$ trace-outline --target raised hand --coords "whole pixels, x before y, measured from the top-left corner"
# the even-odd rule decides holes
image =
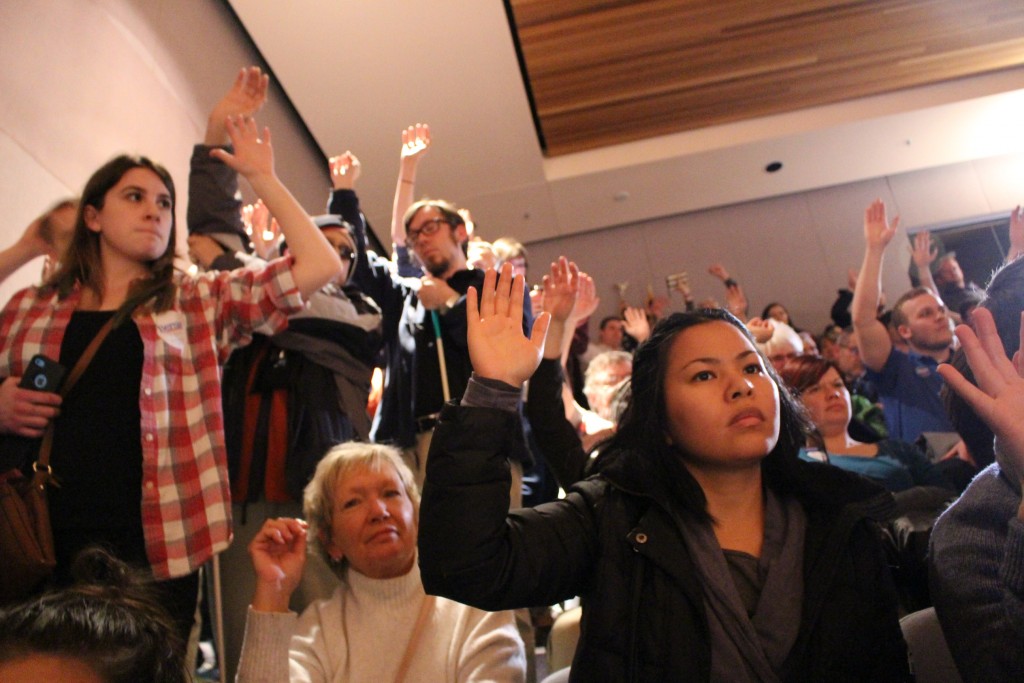
[[[864,220],[864,232],[866,244],[870,248],[884,249],[890,242],[895,234],[899,221],[899,216],[895,217],[891,222],[887,220],[886,208],[881,199],[876,199],[865,209]]]
[[[848,289],[852,292],[856,290],[856,286],[859,274],[859,270],[854,268],[848,268],[847,273],[848,281],[847,279]]]
[[[551,264],[550,273],[543,276],[543,310],[551,314],[552,322],[559,322],[563,323],[571,316],[576,305],[580,281],[580,273],[575,263],[569,261],[563,256],[556,262]]]
[[[256,589],[252,605],[258,611],[288,611],[288,599],[300,583],[306,559],[307,537],[307,524],[303,520],[288,518],[268,519],[248,547],[256,577]]]
[[[425,155],[431,143],[430,130],[429,125],[418,123],[403,130],[401,135],[402,139],[401,158],[403,162],[407,159],[417,162]]]
[[[531,336],[528,340],[522,332],[523,301],[525,281],[522,276],[514,276],[511,264],[507,263],[502,266],[500,279],[493,269],[486,272],[482,293],[471,287],[467,294],[467,335],[471,361],[475,372],[481,377],[499,380],[518,387],[531,376],[539,364],[551,316],[546,312],[541,313],[535,320]]]
[[[332,185],[335,190],[344,189],[354,189],[355,184],[361,173],[361,165],[357,157],[348,150],[342,154],[330,158],[329,162]]]
[[[229,137],[224,123],[228,117],[247,116],[254,116],[266,102],[269,83],[269,77],[261,72],[260,67],[252,66],[241,70],[232,86],[220,101],[215,105],[209,117],[204,143],[211,146],[224,145],[229,142]]]
[[[262,138],[254,118],[247,116],[233,116],[227,118],[225,122],[228,134],[235,149],[234,155],[222,149],[214,149],[209,153],[251,181],[256,176],[274,176],[274,161],[270,130],[265,127],[262,132]]]
[[[255,252],[261,259],[268,260],[275,247],[280,236],[280,228],[276,220],[272,216],[262,200],[258,199],[256,203],[243,207],[242,218],[246,232],[251,238]]]
[[[754,317],[747,322],[746,326],[748,330],[752,335],[757,343],[763,344],[768,342],[772,337],[774,333],[774,325],[771,320],[766,320],[759,317]]]
[[[719,263],[715,263],[708,267],[708,272],[712,275],[724,282],[729,279],[729,274],[723,265]]]
[[[623,313],[624,317],[623,330],[635,339],[640,343],[644,342],[649,338],[651,331],[651,327],[644,310],[636,307],[627,307]]]
[[[929,269],[931,264],[937,257],[938,253],[938,249],[932,241],[928,231],[920,231],[914,237],[911,249],[911,257],[919,272]]]
[[[972,321],[978,333],[965,324],[956,327],[956,334],[964,349],[969,364],[978,383],[977,387],[964,378],[955,368],[947,364],[940,365],[938,371],[950,387],[967,402],[995,434],[998,452],[1013,462],[1018,476],[1024,471],[1024,420],[1020,420],[1024,412],[1024,314],[1021,323],[1021,347],[1014,355],[1012,361],[1006,356],[991,312],[980,307],[972,313]]]
[[[580,271],[579,276],[578,294],[575,307],[572,314],[571,319],[574,325],[579,321],[592,315],[597,309],[600,303],[600,299],[597,295],[597,290],[593,278],[586,273]]]

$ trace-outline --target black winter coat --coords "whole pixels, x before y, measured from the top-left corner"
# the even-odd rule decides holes
[[[630,452],[613,459],[600,474],[574,485],[564,500],[509,513],[507,452],[518,435],[518,416],[497,409],[446,406],[433,438],[420,514],[419,558],[425,590],[490,611],[553,603],[579,595],[583,605],[581,636],[570,674],[572,681],[708,681],[710,676],[710,639],[701,587],[674,516],[679,514],[663,482],[649,472],[641,457]],[[892,496],[867,480],[828,466],[794,460],[786,475],[768,483],[778,494],[796,496],[807,515],[804,566],[805,593],[801,628],[782,675],[784,681],[911,681],[905,648],[898,622],[896,594],[873,520],[888,513]]]

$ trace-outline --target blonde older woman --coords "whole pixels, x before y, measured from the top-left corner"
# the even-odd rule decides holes
[[[510,612],[489,613],[445,599],[425,595],[415,559],[420,499],[412,474],[395,449],[380,445],[349,443],[334,448],[323,458],[305,491],[304,510],[309,521],[282,518],[267,521],[249,547],[258,584],[249,611],[237,681],[522,681],[525,677],[525,651]],[[312,604],[300,617],[288,609],[289,599],[301,577],[310,533],[340,578],[340,584],[331,598]]]

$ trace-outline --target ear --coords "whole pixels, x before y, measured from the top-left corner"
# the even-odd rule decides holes
[[[97,233],[101,232],[101,228],[98,217],[99,211],[94,206],[86,205],[83,210],[83,220],[88,229]]]
[[[329,538],[326,530],[320,529],[317,535],[318,541],[324,549],[327,555],[335,562],[339,562],[342,558],[342,553],[333,543]]]
[[[898,334],[904,341],[909,341],[911,337],[911,328],[907,325],[900,325],[895,328]]]
[[[454,228],[454,233],[455,239],[458,244],[462,244],[468,241],[468,233],[465,224],[460,224]]]

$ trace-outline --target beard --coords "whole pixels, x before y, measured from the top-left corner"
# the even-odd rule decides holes
[[[441,257],[436,260],[431,261],[424,264],[425,269],[433,276],[438,278],[443,277],[444,274],[447,273],[450,267],[450,261],[446,258]]]

